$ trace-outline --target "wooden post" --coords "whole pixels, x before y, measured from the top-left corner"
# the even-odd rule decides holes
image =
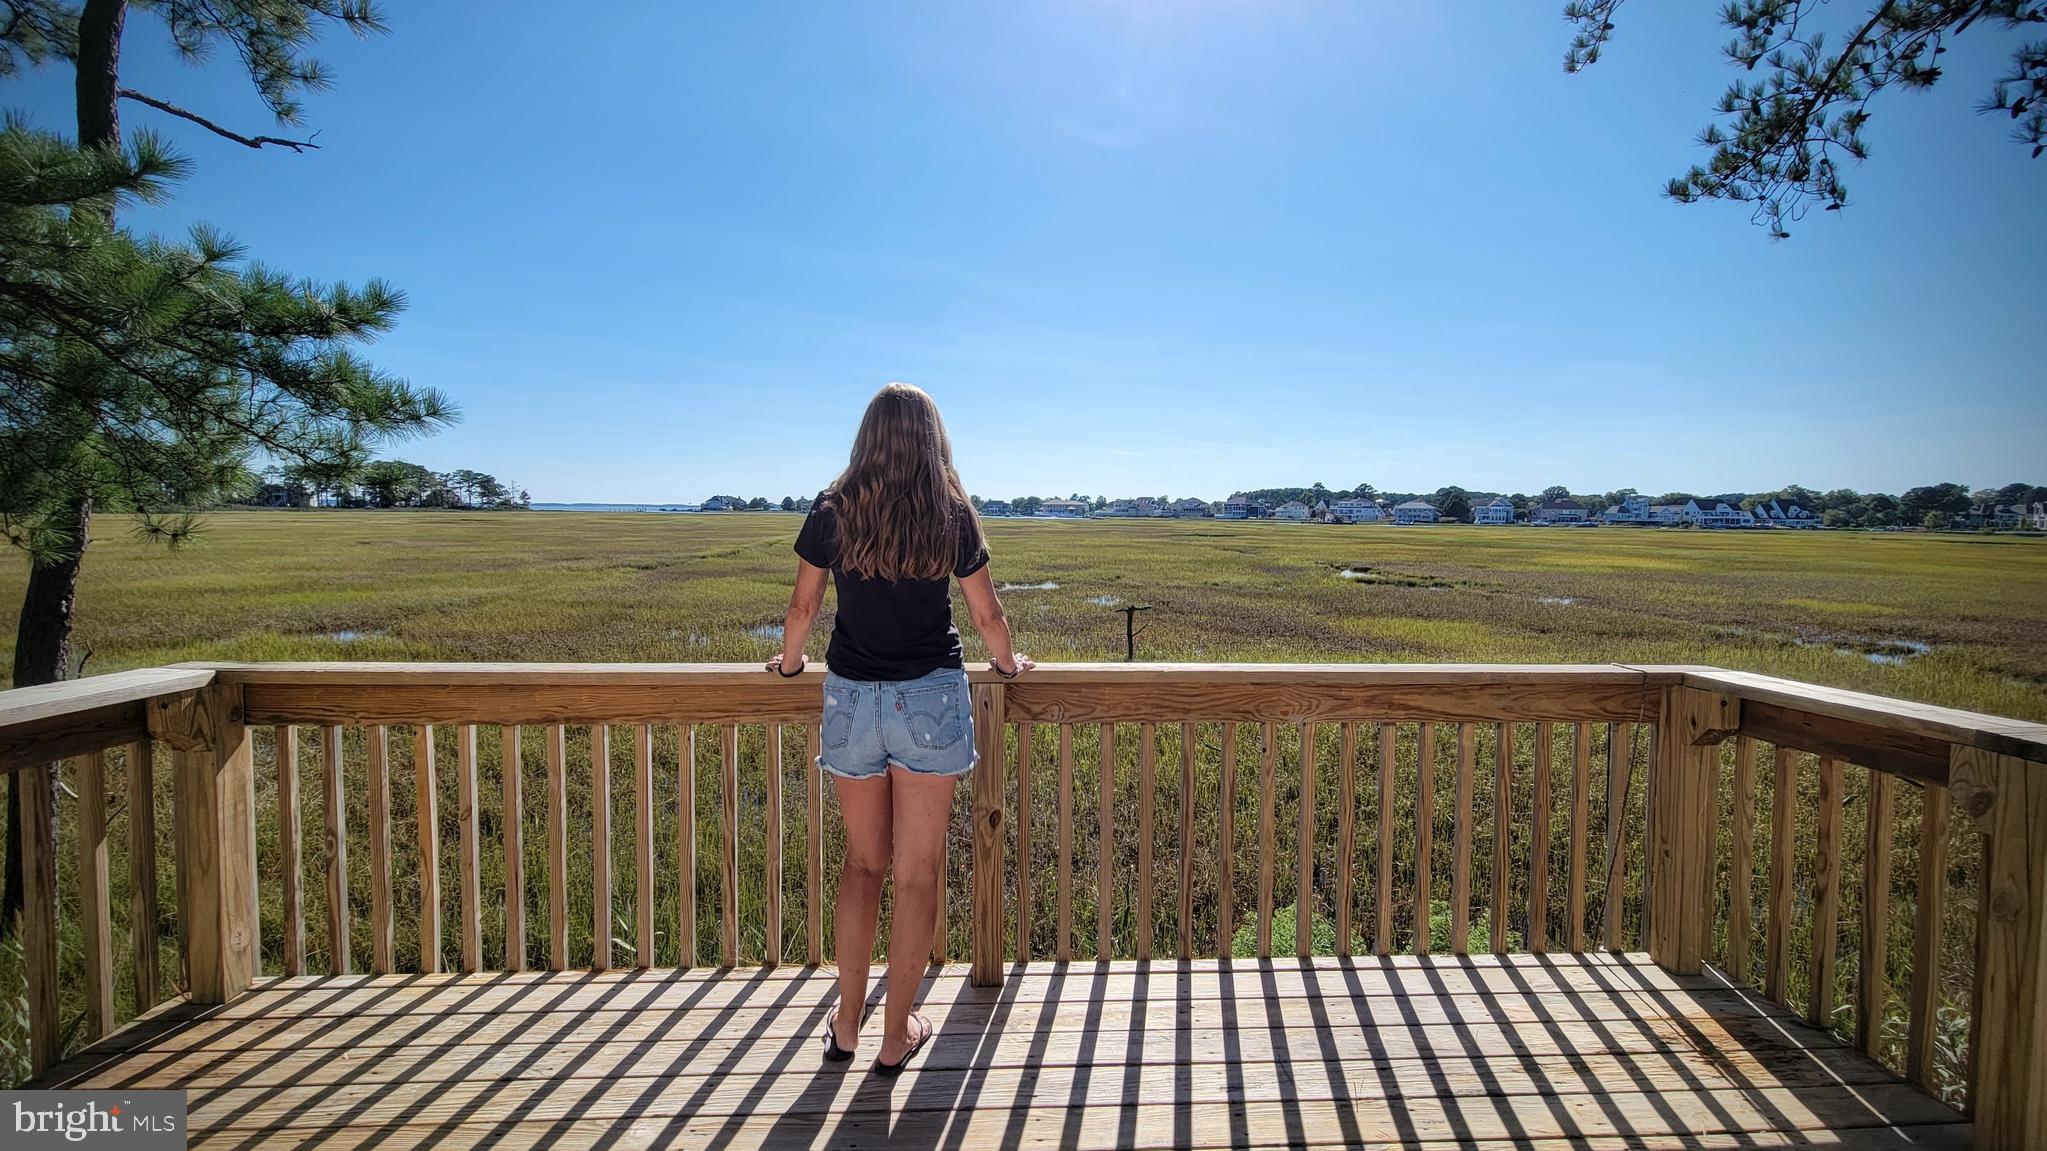
[[[1688,687],[1665,688],[1653,746],[1648,864],[1651,894],[1647,944],[1652,960],[1678,975],[1702,972],[1712,894],[1718,745],[1739,727],[1739,701],[1731,696]]]
[[[435,739],[431,725],[421,724],[415,727],[415,767],[420,899],[419,934],[420,970],[428,975],[441,970],[438,810]]]
[[[526,965],[526,881],[523,840],[523,783],[520,727],[514,725],[501,727],[500,769],[502,796],[502,827],[504,862],[504,971],[522,972]]]
[[[39,1074],[57,1062],[62,1055],[62,1036],[59,1019],[57,845],[49,813],[54,810],[57,767],[36,765],[21,770],[16,777],[18,802],[23,813],[20,860],[14,862],[22,869],[25,901],[22,924],[29,1029],[31,1074]]]
[[[636,911],[635,926],[635,967],[648,968],[654,966],[654,895],[652,771],[653,728],[648,723],[634,726],[635,878]],[[770,961],[779,960],[779,915],[771,915]],[[779,836],[770,836],[771,863],[778,861]],[[779,729],[770,729],[774,742],[776,766],[779,769]],[[779,889],[779,876],[773,876],[769,888],[771,896]],[[777,806],[771,802],[769,812],[771,822],[778,818]],[[779,799],[771,776],[770,796]]]
[[[96,751],[74,760],[79,796],[78,850],[80,899],[87,1006],[84,1021],[84,1039],[93,1040],[109,1035],[114,1029],[113,960],[104,752]]]
[[[329,963],[333,975],[351,974],[350,915],[347,890],[346,829],[346,797],[343,773],[342,727],[326,726],[323,737],[323,782],[326,813],[325,862],[327,881]]]
[[[135,1007],[137,1015],[158,1003],[159,989],[158,955],[160,924],[157,883],[157,843],[152,744],[146,739],[128,745],[126,752],[129,814],[129,850]]]
[[[978,762],[972,789],[973,832],[970,984],[990,988],[1002,984],[1004,937],[1005,842],[1004,815],[1005,771],[1004,684],[979,684],[972,688],[973,727]]]
[[[461,970],[468,974],[480,970],[482,962],[481,929],[480,838],[480,815],[478,801],[478,764],[476,729],[474,725],[463,725],[458,732],[458,878],[461,921],[460,928]]]
[[[286,725],[273,727],[274,760],[277,772],[277,802],[279,817],[280,868],[279,876],[282,928],[282,965],[285,976],[304,975],[305,953],[302,878],[301,802],[298,775],[296,728]]]
[[[376,725],[366,729],[370,868],[372,955],[373,970],[378,974],[391,974],[395,969],[395,943],[391,869],[390,789],[388,763],[389,740],[386,726]]]
[[[1970,1053],[1975,1146],[1988,1151],[2047,1146],[2047,773],[2047,764],[1957,745],[1951,751],[1951,788],[1956,805],[1973,819],[1983,836],[1984,858],[1979,882],[1976,977]]]
[[[179,784],[177,832],[185,874],[181,895],[181,916],[185,929],[190,1000],[200,1004],[226,1003],[246,991],[259,969],[256,905],[253,755],[243,720],[241,685],[213,684],[196,691],[151,699],[148,712],[152,737],[171,748]]]

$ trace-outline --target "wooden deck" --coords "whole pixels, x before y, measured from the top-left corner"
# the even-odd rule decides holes
[[[193,1146],[222,1147],[999,1147],[1449,1146],[1482,1148],[1767,1147],[1814,1144],[1853,1148],[1968,1147],[1971,1131],[1955,1114],[1865,1056],[1714,976],[1674,977],[1639,957],[1600,954],[1035,965],[1012,969],[1000,990],[969,987],[964,965],[934,973],[925,1009],[939,1031],[912,1071],[892,1083],[865,1072],[878,1041],[878,1013],[853,1064],[823,1065],[817,1036],[834,998],[832,972],[806,968],[270,979],[225,1008],[166,1007],[43,1076],[43,1086],[188,1088]]]

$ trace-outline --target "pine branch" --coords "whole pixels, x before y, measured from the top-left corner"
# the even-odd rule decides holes
[[[122,87],[118,92],[119,97],[130,99],[197,124],[223,137],[254,149],[269,145],[284,147],[302,153],[306,148],[319,149],[312,139],[296,140],[270,136],[245,136],[217,124],[198,114],[151,96]]]

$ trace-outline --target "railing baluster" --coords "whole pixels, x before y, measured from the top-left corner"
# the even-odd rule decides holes
[[[1419,724],[1417,745],[1416,830],[1416,931],[1414,949],[1415,955],[1428,955],[1432,947],[1432,875],[1434,832],[1434,794],[1436,761],[1435,726],[1431,721]]]
[[[1619,952],[1624,948],[1623,909],[1627,880],[1625,849],[1628,797],[1631,790],[1633,730],[1629,723],[1608,724],[1608,749],[1607,764],[1605,886],[1602,919],[1603,946],[1610,952]]]
[[[388,760],[388,732],[386,726],[376,725],[365,729],[366,744],[370,866],[372,953],[373,970],[377,974],[391,974],[395,969],[395,945],[391,874],[390,815],[391,811]]]
[[[135,1011],[138,1015],[155,1006],[159,998],[159,942],[160,920],[157,889],[157,839],[152,744],[145,739],[127,745],[125,755],[128,780],[129,854],[131,909],[131,941]]]
[[[1392,949],[1393,927],[1393,844],[1395,785],[1397,762],[1397,725],[1381,722],[1378,726],[1378,835],[1376,847],[1377,881],[1376,885],[1374,953],[1379,956],[1389,955]]]
[[[593,943],[592,971],[606,971],[612,966],[613,883],[612,878],[610,755],[609,725],[598,722],[590,727],[592,787],[591,792],[592,823]]]
[[[1264,743],[1261,764],[1259,841],[1260,845],[1258,945],[1258,959],[1271,958],[1272,927],[1274,904],[1276,821],[1276,776],[1278,749],[1276,725],[1268,721],[1263,728]]]
[[[301,800],[298,776],[296,728],[286,725],[273,727],[273,748],[277,771],[280,859],[279,883],[282,921],[282,964],[285,976],[304,975],[305,949],[302,881]]]
[[[1890,776],[1872,769],[1867,772],[1866,827],[1858,984],[1857,1041],[1864,1053],[1877,1058],[1881,1047],[1883,1021],[1889,988],[1887,948],[1892,854],[1893,782]]]
[[[566,790],[566,734],[562,724],[548,726],[546,738],[548,863],[549,867],[549,969],[555,971],[567,970],[567,813]]]
[[[1115,726],[1105,721],[1099,728],[1098,852],[1097,865],[1097,960],[1106,962],[1112,959],[1112,929],[1114,829],[1113,801],[1115,757]]]
[[[1219,960],[1232,958],[1234,950],[1234,878],[1236,790],[1237,723],[1225,722],[1222,727],[1219,790],[1218,835],[1218,920],[1217,953]]]
[[[1029,963],[1032,956],[1031,936],[1033,923],[1032,874],[1034,870],[1031,839],[1032,815],[1031,765],[1032,753],[1032,724],[1024,720],[1017,725],[1016,810],[1016,945],[1018,962]]]
[[[721,965],[728,968],[736,965],[738,924],[737,903],[738,762],[737,729],[736,724],[726,724],[721,733],[722,777],[721,816],[722,832],[720,852],[721,880],[721,924],[720,957]],[[941,893],[940,906],[942,910],[943,898]]]
[[[1181,762],[1179,836],[1180,858],[1179,901],[1179,927],[1176,957],[1181,960],[1191,959],[1193,953],[1194,811],[1196,728],[1193,723],[1182,723],[1180,736]]]
[[[634,726],[634,754],[635,854],[636,876],[635,966],[643,969],[655,964],[654,933],[655,876],[653,850],[652,751],[653,729],[649,723]]]
[[[815,766],[821,751],[821,732],[817,723],[806,724],[806,756],[804,765],[807,809],[806,870],[806,908],[808,923],[807,957],[809,965],[818,966],[823,962],[823,890],[822,886],[823,858],[823,773]]]
[[[330,971],[338,976],[352,973],[347,872],[346,790],[344,777],[342,727],[329,725],[324,731],[323,752],[326,817],[326,854]]]
[[[104,751],[94,751],[75,759],[79,796],[78,854],[80,903],[86,999],[83,1036],[90,1041],[110,1034],[114,1028],[113,956]]]
[[[519,973],[526,968],[526,883],[523,838],[523,774],[520,726],[501,726],[500,763],[502,798],[502,825],[504,861],[504,970]]]
[[[971,845],[969,983],[977,988],[1001,985],[1006,938],[1004,909],[1006,862],[1006,836],[1005,819],[1007,722],[1005,716],[1005,687],[999,683],[974,685],[970,690],[976,756],[983,768],[971,781]]]
[[[1791,956],[1789,942],[1794,892],[1797,757],[1791,749],[1779,746],[1774,749],[1773,770],[1771,865],[1766,931],[1765,994],[1774,1001],[1788,1005]]]
[[[1929,783],[1923,791],[1917,867],[1917,885],[1906,1060],[1907,1077],[1929,1091],[1934,1090],[1935,1048],[1940,1000],[1942,941],[1944,931],[1950,825],[1950,790],[1944,786]]]
[[[1841,867],[1839,826],[1842,808],[1842,769],[1839,761],[1823,756],[1820,761],[1814,865],[1815,887],[1811,953],[1811,984],[1807,1010],[1807,1020],[1820,1027],[1830,1027],[1835,1000],[1835,984],[1839,885]]]
[[[1583,721],[1575,723],[1569,856],[1567,867],[1567,914],[1570,922],[1567,940],[1571,953],[1582,954],[1588,948],[1585,926],[1586,910],[1587,833],[1589,821],[1589,800],[1591,745],[1591,726]]]
[[[1139,961],[1151,960],[1153,948],[1153,854],[1156,757],[1156,732],[1153,724],[1144,723],[1140,725],[1138,823],[1138,877],[1135,895],[1135,956]]]
[[[765,800],[766,811],[764,855],[766,910],[764,965],[772,967],[782,963],[782,886],[783,872],[782,813],[783,757],[781,724],[772,722],[766,725],[767,757]],[[651,923],[651,907],[650,903],[645,915]]]
[[[1299,755],[1301,771],[1299,799],[1299,843],[1297,855],[1296,930],[1296,955],[1305,958],[1313,955],[1312,929],[1314,894],[1316,780],[1319,752],[1316,726],[1310,722],[1303,722],[1300,729]]]
[[[1551,765],[1555,729],[1550,722],[1537,723],[1532,784],[1533,816],[1531,830],[1527,893],[1528,949],[1533,954],[1544,954],[1548,951],[1549,856],[1551,845],[1551,819],[1553,804]]]
[[[421,972],[431,974],[441,970],[437,787],[435,779],[435,743],[433,727],[423,723],[415,726],[415,767],[420,889],[419,943]]]
[[[695,764],[697,751],[695,725],[685,722],[678,726],[678,759],[679,821],[677,851],[678,893],[678,965],[684,968],[694,967],[698,958],[697,925],[696,796]],[[821,815],[813,815],[813,827],[821,823]],[[814,858],[821,859],[821,842]],[[821,780],[821,773],[813,769],[812,774]],[[817,732],[813,727],[813,742]]]
[[[477,737],[475,725],[463,725],[458,730],[457,746],[458,853],[461,926],[461,971],[472,974],[481,969],[480,815],[478,809]]]
[[[1340,958],[1352,955],[1352,922],[1354,894],[1355,776],[1356,722],[1346,722],[1341,725],[1339,744],[1337,833],[1338,837],[1337,860],[1336,953]]]
[[[1457,772],[1454,795],[1455,821],[1453,836],[1453,890],[1451,914],[1451,949],[1454,955],[1468,954],[1473,839],[1471,826],[1474,796],[1475,754],[1474,730],[1470,723],[1461,723],[1458,727]]]
[[[1727,932],[1727,973],[1738,984],[1748,983],[1752,944],[1751,890],[1753,874],[1754,772],[1756,749],[1753,739],[1747,736],[1737,736],[1732,789],[1732,854],[1729,885],[1729,912]]]
[[[23,813],[20,864],[24,879],[24,907],[21,918],[31,1074],[39,1074],[57,1062],[63,1052],[59,1018],[57,846],[52,819],[45,816],[56,811],[56,767],[37,764],[14,773],[17,801]],[[179,911],[182,918],[192,900],[181,899]],[[188,834],[195,829],[180,827]]]
[[[1073,808],[1073,767],[1070,724],[1061,723],[1059,727],[1058,865],[1058,883],[1057,904],[1058,932],[1055,950],[1055,958],[1062,963],[1070,961],[1072,950],[1071,892],[1072,886]]]
[[[1505,722],[1495,724],[1493,853],[1489,929],[1489,944],[1492,952],[1498,954],[1507,952],[1507,936],[1510,907],[1509,883],[1511,855],[1513,725]]]

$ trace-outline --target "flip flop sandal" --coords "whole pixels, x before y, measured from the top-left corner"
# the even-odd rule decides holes
[[[838,1010],[835,1006],[826,1019],[824,1060],[831,1063],[843,1063],[854,1059],[854,1051],[841,1048],[836,1041],[835,1025]]]
[[[927,1019],[920,1014],[913,1014],[911,1018],[921,1023],[923,1027],[922,1034],[900,1060],[893,1064],[884,1063],[878,1057],[872,1068],[873,1072],[885,1078],[894,1078],[900,1075],[907,1065],[928,1042],[932,1038],[934,1029]]]

